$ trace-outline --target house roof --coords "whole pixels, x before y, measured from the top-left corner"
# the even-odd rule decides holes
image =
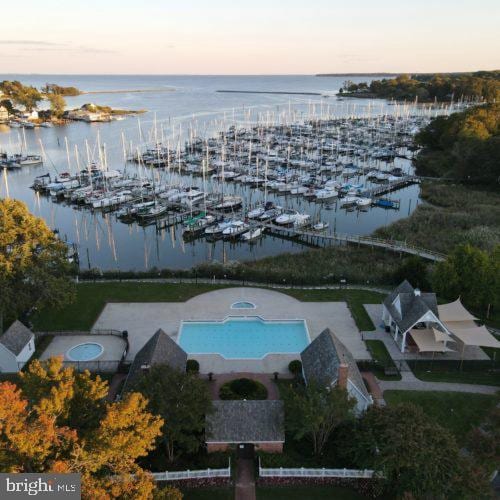
[[[24,324],[17,320],[5,331],[5,332],[0,338],[0,344],[4,345],[4,346],[16,356],[17,356],[33,337],[34,335],[29,328],[27,328]]]
[[[126,383],[128,387],[142,372],[141,367],[145,365],[151,366],[161,364],[166,364],[172,368],[182,371],[186,370],[187,353],[171,338],[160,328],[146,343],[138,352],[130,368]]]
[[[330,329],[326,329],[302,351],[301,356],[304,374],[306,381],[313,379],[320,383],[327,385],[333,384],[338,378],[339,364],[344,363],[348,364],[348,378],[366,398],[370,397],[362,378],[361,374],[351,353],[341,341],[332,333]]]
[[[433,293],[422,293],[414,289],[406,279],[390,294],[384,299],[384,305],[402,332],[406,332],[428,312],[431,311],[438,320],[439,318],[436,295]],[[401,313],[393,303],[399,297]]]
[[[207,443],[239,443],[284,442],[285,438],[284,427],[284,406],[282,401],[276,400],[251,400],[245,401],[237,400],[233,401],[213,401],[214,412],[206,417]]]

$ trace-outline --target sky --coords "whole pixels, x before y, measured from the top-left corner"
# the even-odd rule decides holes
[[[367,72],[437,72],[500,69],[500,0],[341,0],[182,0],[175,2],[168,0],[23,0],[22,4],[7,1],[0,9],[2,24],[0,32],[0,73],[93,74],[301,74]]]

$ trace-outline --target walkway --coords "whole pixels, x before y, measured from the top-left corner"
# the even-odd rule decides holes
[[[250,458],[244,458],[238,457],[237,462],[236,482],[235,491],[235,500],[256,500],[255,482],[254,473],[254,460]]]

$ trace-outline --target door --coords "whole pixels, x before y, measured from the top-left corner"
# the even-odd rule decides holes
[[[237,457],[240,458],[249,459],[253,459],[254,457],[254,444],[252,443],[242,443],[237,445]]]

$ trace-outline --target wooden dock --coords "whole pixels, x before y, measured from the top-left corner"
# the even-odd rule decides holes
[[[402,177],[396,181],[388,182],[374,188],[366,190],[362,192],[362,196],[372,198],[386,194],[390,192],[395,191],[413,184],[421,183],[419,177],[415,176],[406,176]]]

